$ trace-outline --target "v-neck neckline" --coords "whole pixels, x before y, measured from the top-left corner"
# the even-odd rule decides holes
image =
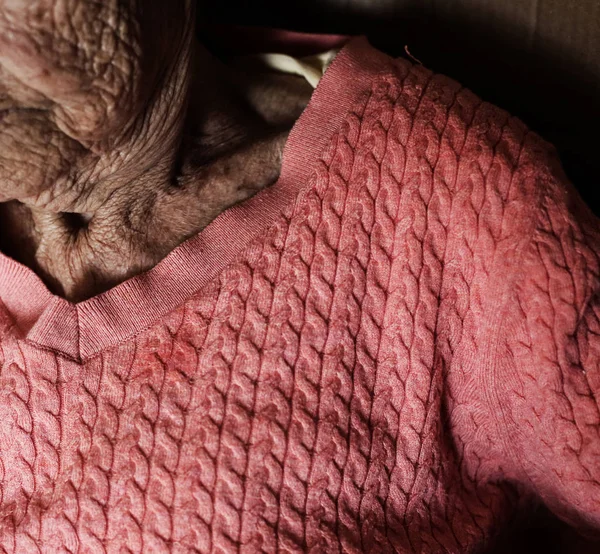
[[[154,324],[213,280],[247,247],[251,240],[273,224],[285,208],[295,201],[308,183],[316,162],[351,107],[370,85],[374,76],[389,66],[389,58],[371,47],[363,36],[349,41],[332,62],[313,94],[307,107],[292,129],[284,149],[281,174],[276,183],[244,202],[226,210],[200,232],[180,245],[149,271],[133,277],[103,293],[76,304],[53,294],[31,269],[0,253],[0,310],[5,309],[14,323],[7,332],[14,333],[31,343],[78,361],[90,358],[102,351],[128,339]]]

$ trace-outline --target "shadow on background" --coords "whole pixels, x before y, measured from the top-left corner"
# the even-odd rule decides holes
[[[566,172],[595,213],[600,216],[600,195],[594,192],[600,181],[600,138],[597,133],[600,122],[600,2],[596,0],[426,0],[419,2],[404,0],[291,0],[285,3],[271,0],[229,1],[204,5],[199,16],[205,21],[278,27],[296,30],[348,34],[366,34],[374,45],[391,54],[405,57],[404,46],[428,68],[454,78],[486,100],[500,106],[525,121],[529,127],[557,146]]]

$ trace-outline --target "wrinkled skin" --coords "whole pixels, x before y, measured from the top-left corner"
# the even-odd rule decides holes
[[[79,0],[0,0],[0,242],[3,251],[33,268],[54,292],[76,302],[88,298],[152,267],[181,242],[200,230],[227,207],[248,197],[277,180],[286,134],[308,100],[310,88],[298,78],[261,74],[241,75],[215,60],[194,38],[194,7],[191,1]]]

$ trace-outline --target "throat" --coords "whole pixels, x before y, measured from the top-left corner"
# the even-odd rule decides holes
[[[147,134],[146,126],[132,127],[125,143],[130,146],[79,157],[76,165],[60,167],[62,178],[33,195],[8,197],[0,206],[0,247],[4,253],[32,269],[45,283],[50,291],[73,302],[79,302],[101,293],[138,274],[148,271],[185,240],[198,233],[225,210],[275,183],[280,173],[284,146],[289,132],[311,97],[313,88],[301,77],[275,75],[266,73],[247,75],[233,71],[217,61],[198,57],[203,67],[193,68],[188,93],[177,97],[182,99],[168,128],[162,128],[159,134]],[[164,117],[157,105],[155,118]]]
[[[188,161],[174,180],[165,181],[150,172],[144,177],[117,187],[106,202],[93,212],[50,211],[14,200],[0,204],[0,249],[7,255],[32,269],[45,283],[50,291],[73,302],[79,302],[101,293],[138,274],[148,271],[183,241],[198,233],[226,209],[247,199],[276,182],[281,168],[282,154],[289,130],[275,130],[266,136],[252,137],[228,153],[223,152],[202,164]]]

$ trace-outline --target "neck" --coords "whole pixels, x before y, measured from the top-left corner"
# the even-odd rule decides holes
[[[100,293],[135,275],[150,269],[179,244],[202,229],[227,208],[246,199],[276,181],[280,171],[283,148],[289,131],[310,97],[311,87],[298,77],[234,71],[210,56],[205,50],[198,50],[182,105],[168,107],[182,114],[172,146],[148,145],[148,152],[160,152],[159,156],[147,154],[147,163],[138,164],[135,172],[85,182],[75,196],[48,191],[49,203],[14,198],[0,204],[0,247],[7,254],[33,269],[54,293],[73,301],[80,301]]]

